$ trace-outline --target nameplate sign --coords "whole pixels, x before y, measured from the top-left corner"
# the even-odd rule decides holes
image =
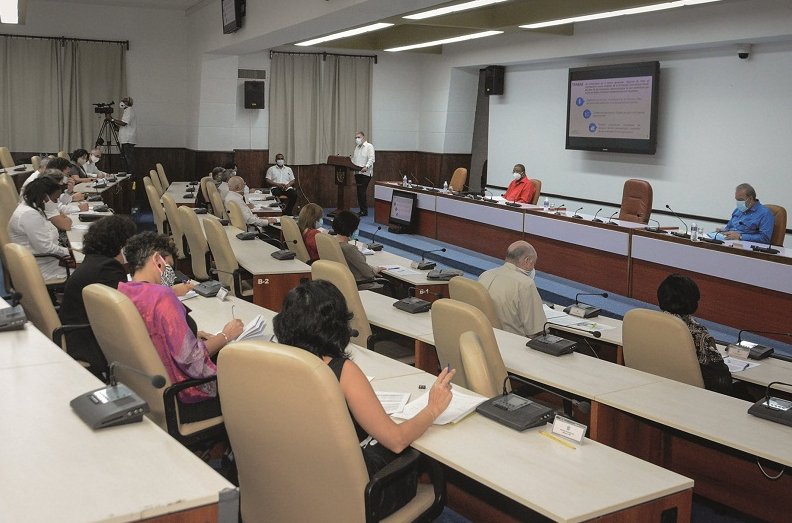
[[[552,433],[576,442],[581,444],[587,430],[587,426],[559,415],[556,415],[553,424]]]

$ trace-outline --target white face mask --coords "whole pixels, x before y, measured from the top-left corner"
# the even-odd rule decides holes
[[[98,160],[99,162],[101,158],[95,155],[91,155],[90,157],[90,161],[93,163],[98,163]]]
[[[743,212],[747,210],[746,202],[743,200],[736,200],[736,209]]]
[[[513,172],[513,176],[512,174],[514,180],[517,180],[521,178],[522,174],[518,172]]]
[[[123,109],[127,108],[127,104],[124,102],[120,102],[119,105],[120,108]]]
[[[285,161],[281,159],[277,159],[276,162],[277,166],[282,167],[284,166]]]
[[[535,269],[532,269],[529,271],[522,269],[520,269],[521,272],[530,278],[533,279],[535,278]]]
[[[319,229],[322,227],[323,223],[322,219],[321,218],[315,222],[315,229]]]
[[[362,145],[363,141],[362,138],[355,138],[355,142],[358,146]]]

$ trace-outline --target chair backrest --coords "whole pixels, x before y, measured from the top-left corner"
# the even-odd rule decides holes
[[[225,229],[217,220],[203,220],[203,222],[206,238],[218,271],[217,278],[222,284],[228,288],[231,294],[235,294],[235,290],[233,274],[239,267],[238,262],[228,239]]]
[[[449,187],[451,190],[456,192],[463,191],[468,179],[468,169],[460,167],[455,170],[453,174],[449,183]]]
[[[782,246],[784,245],[787,223],[787,212],[785,208],[778,205],[768,204],[764,206],[770,210],[774,217],[774,226],[771,241],[772,245]]]
[[[237,463],[240,488],[244,493],[240,501],[241,518],[245,521],[318,521],[329,520],[363,523],[365,519],[364,492],[368,476],[345,399],[335,376],[321,359],[301,349],[273,343],[242,341],[223,349],[218,357],[218,385],[225,424]]]
[[[296,254],[297,259],[305,263],[309,262],[310,258],[298,225],[292,217],[283,215],[281,218],[281,225],[283,236],[289,250]]]
[[[153,218],[159,234],[165,234],[165,226],[166,218],[163,206],[160,202],[161,197],[157,190],[153,184],[146,184],[144,182],[146,193],[152,212]]]
[[[530,203],[535,205],[538,203],[540,196],[542,184],[541,180],[537,179],[530,179],[530,181],[534,187],[534,195]]]
[[[51,339],[54,330],[62,325],[48,293],[43,277],[32,253],[24,246],[13,243],[7,243],[4,247],[6,262],[15,291],[22,293],[21,304],[27,317],[42,333]]]
[[[41,157],[37,155],[35,155],[31,157],[31,164],[34,170],[38,170],[40,163]]]
[[[162,200],[164,211],[171,233],[173,239],[177,249],[177,256],[179,259],[183,259],[187,256],[184,250],[184,233],[178,208],[173,197],[169,194],[163,194]]]
[[[205,176],[200,179],[199,184],[205,203],[206,201],[209,205],[211,203],[210,201],[206,183],[212,181],[212,176]]]
[[[315,237],[316,244],[319,257],[322,260],[332,261],[343,265],[348,268],[347,262],[340,245],[336,237],[326,233],[318,233]]]
[[[15,163],[11,154],[7,147],[0,147],[0,164],[2,167],[7,169],[15,167]]]
[[[497,313],[493,300],[486,288],[477,281],[466,278],[462,276],[453,277],[449,282],[449,298],[469,304],[481,310],[490,322],[493,328],[501,329],[502,325]]]
[[[210,279],[207,264],[207,255],[209,249],[205,234],[197,215],[192,208],[186,206],[182,206],[178,208],[180,216],[180,224],[189,246],[193,275],[196,279],[204,281]]]
[[[651,215],[653,198],[653,192],[651,184],[645,180],[629,179],[624,182],[622,202],[618,219],[628,221],[647,224]]]
[[[441,366],[450,365],[457,370],[452,382],[464,387],[470,387],[467,378],[467,371],[460,354],[460,337],[464,332],[471,331],[475,334],[483,348],[488,367],[494,379],[502,383],[506,376],[507,372],[495,338],[492,326],[484,313],[474,306],[451,299],[441,299],[434,302],[432,306],[432,320],[433,332],[438,358]]]
[[[484,348],[475,332],[471,331],[466,331],[460,336],[459,343],[460,356],[467,380],[468,388],[477,393],[490,398],[500,395],[503,391],[504,377],[496,378],[488,364]]]
[[[65,151],[60,151],[57,153],[57,157],[67,159],[67,160],[70,159],[69,154]]]
[[[209,196],[212,209],[212,213],[217,217],[221,219],[227,219],[227,214],[225,206],[222,198],[216,186],[212,183],[207,183],[206,185]]]
[[[11,216],[18,205],[19,197],[15,186],[13,180],[10,175],[3,173],[0,176],[0,260],[5,266],[5,256],[3,248],[10,241],[8,233],[8,225]]]
[[[348,308],[354,316],[350,322],[350,327],[358,331],[358,336],[352,338],[350,342],[366,347],[368,338],[373,334],[352,273],[346,265],[331,261],[321,259],[312,263],[312,280],[327,280],[337,287],[345,298]]]
[[[629,311],[624,315],[623,330],[623,349],[625,366],[702,388],[704,384],[692,336],[688,328],[682,320],[670,314],[652,310],[636,308]]]
[[[160,163],[156,163],[156,170],[158,174],[161,184],[162,188],[166,190],[169,187],[170,183],[165,173],[164,166]]]
[[[93,332],[104,355],[108,362],[118,362],[151,375],[161,375],[166,379],[166,387],[171,386],[171,380],[150,338],[148,330],[134,303],[125,295],[116,289],[100,284],[90,284],[83,289],[82,294],[88,318]],[[115,371],[117,378],[147,402],[151,410],[147,416],[162,428],[167,431],[164,409],[163,391],[153,387],[149,379],[118,366]]]
[[[164,190],[161,183],[158,173],[154,170],[150,170],[149,176],[152,184],[156,189],[160,198],[164,194]]]
[[[228,201],[227,211],[231,225],[246,232],[247,228],[247,224],[237,201]]]

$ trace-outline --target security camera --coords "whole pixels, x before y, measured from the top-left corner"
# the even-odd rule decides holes
[[[737,55],[741,60],[745,60],[749,59],[751,52],[751,44],[741,44],[737,46]]]

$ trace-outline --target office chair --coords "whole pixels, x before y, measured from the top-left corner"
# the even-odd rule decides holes
[[[241,495],[240,510],[243,521],[320,521],[369,522],[380,521],[374,502],[382,485],[406,472],[411,472],[421,465],[421,454],[409,448],[386,468],[400,471],[393,475],[379,473],[370,481],[349,411],[338,381],[331,370],[321,359],[304,350],[274,343],[242,341],[221,350],[218,360],[218,386],[228,434],[236,458]],[[430,461],[432,484],[419,483],[416,495],[408,504],[383,520],[388,522],[431,521],[439,515],[445,502],[445,485],[440,466]]]
[[[171,232],[172,237],[176,246],[178,259],[182,260],[186,258],[186,253],[184,247],[184,234],[177,206],[173,197],[169,194],[162,195],[162,202],[165,216]]]
[[[449,187],[451,191],[458,192],[463,191],[468,179],[468,169],[460,167],[455,170],[453,174],[449,183]]]
[[[229,241],[225,228],[216,220],[208,219],[203,221],[205,235],[216,267],[217,279],[237,297],[250,302],[253,298],[253,290],[249,273],[240,267]]]
[[[57,153],[57,157],[62,158],[69,160],[70,160],[69,154],[67,152],[62,150]]]
[[[207,190],[206,183],[208,182],[213,183],[211,176],[205,176],[200,179],[199,184],[200,189],[204,200],[208,205],[211,205],[210,199]]]
[[[502,325],[497,313],[493,300],[489,293],[483,285],[476,281],[460,276],[456,276],[449,281],[449,296],[451,299],[463,302],[473,306],[482,311],[489,321],[493,328],[501,329]]]
[[[11,176],[2,172],[0,175],[0,260],[6,267],[5,256],[3,248],[9,242],[8,227],[9,221],[19,202],[19,196]],[[6,272],[5,278],[9,277]]]
[[[534,195],[530,203],[534,205],[538,203],[540,196],[541,192],[542,184],[541,180],[537,179],[529,179],[534,187]]]
[[[213,214],[218,218],[223,219],[228,219],[226,209],[222,198],[216,186],[212,183],[207,183],[206,186],[209,196]]]
[[[6,169],[10,169],[16,166],[15,162],[8,148],[6,147],[0,147],[0,165]]]
[[[320,260],[332,261],[341,264],[349,270],[349,266],[338,241],[336,237],[325,233],[317,233],[315,239]],[[376,277],[371,280],[360,281],[356,283],[358,290],[369,290],[376,291],[383,290],[383,293],[393,297],[394,291],[393,286],[389,280],[381,277]]]
[[[483,349],[487,365],[493,375],[502,384],[507,374],[494,334],[492,326],[484,313],[474,306],[453,299],[441,299],[434,302],[432,306],[432,320],[433,334],[439,362],[443,367],[449,364],[457,370],[452,382],[465,388],[470,388],[465,367],[460,354],[460,338],[463,333],[470,331],[474,333]]]
[[[774,225],[771,240],[771,245],[783,246],[785,238],[787,223],[787,210],[782,206],[770,204],[764,205],[772,212],[774,219]]]
[[[653,192],[651,184],[645,180],[629,179],[624,182],[622,200],[618,219],[638,223],[648,224],[649,219],[651,215],[653,198]]]
[[[35,155],[31,157],[31,164],[34,170],[38,170],[39,168],[41,158],[39,155]]]
[[[156,170],[151,169],[149,173],[149,177],[158,194],[158,197],[161,197],[165,192],[158,174]]]
[[[242,230],[243,231],[248,231],[248,226],[243,215],[238,203],[234,201],[229,201],[228,203],[227,210],[230,222],[232,226]]]
[[[215,380],[216,378],[192,379],[173,384],[163,363],[151,340],[145,324],[133,302],[126,296],[117,290],[101,284],[90,284],[83,289],[83,297],[88,317],[96,338],[108,362],[117,362],[150,375],[162,375],[166,381],[165,389],[155,389],[148,378],[119,366],[115,370],[116,377],[147,402],[151,410],[146,416],[185,446],[191,447],[206,441],[215,441],[226,436],[222,416],[185,424],[180,421],[176,396],[180,391]]]
[[[636,308],[629,311],[624,315],[623,330],[623,349],[625,366],[698,387],[705,388],[692,336],[688,328],[682,320],[670,314],[652,310]]]
[[[198,217],[192,208],[185,206],[180,206],[178,210],[180,217],[180,223],[182,227],[184,235],[187,241],[193,276],[196,280],[205,281],[211,279],[209,272],[210,266],[210,252],[204,231],[201,225]],[[207,219],[212,219],[207,216]]]
[[[160,163],[156,163],[155,167],[162,186],[163,190],[167,190],[170,184],[170,183],[165,173],[164,166]]]
[[[506,375],[505,364],[502,370],[502,374],[496,374],[496,369],[491,368],[488,362],[485,350],[475,332],[467,331],[460,336],[459,343],[460,356],[466,377],[469,389],[490,399],[503,393],[503,385]]]
[[[168,234],[168,222],[164,211],[163,206],[160,202],[161,197],[158,193],[156,187],[152,182],[146,184],[145,179],[149,177],[144,177],[144,182],[146,194],[152,211],[152,215],[159,234]]]
[[[339,289],[346,300],[348,309],[354,314],[350,323],[350,327],[358,331],[358,336],[352,338],[351,342],[364,347],[368,346],[368,340],[373,334],[353,276],[347,265],[325,259],[319,259],[311,265],[312,280],[327,280]],[[317,238],[322,235],[318,233]]]
[[[283,234],[283,236],[289,250],[295,253],[298,260],[310,264],[311,262],[304,240],[297,223],[293,217],[283,215],[281,218],[281,227]]]

